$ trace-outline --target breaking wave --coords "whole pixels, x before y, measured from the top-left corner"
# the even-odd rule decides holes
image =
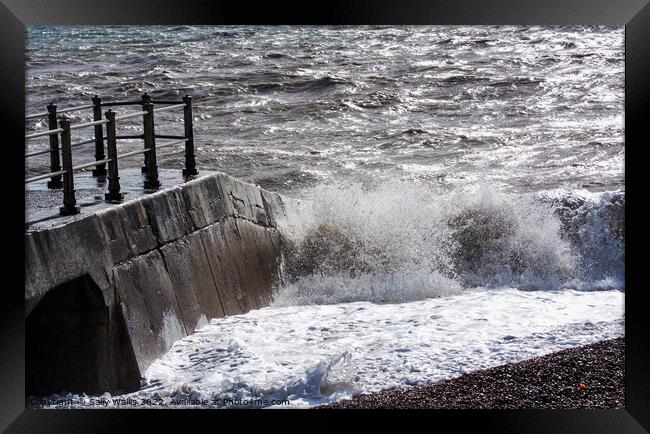
[[[283,284],[274,297],[274,305],[321,304],[360,301],[383,303],[405,302],[458,293],[464,289],[479,287],[489,288],[512,287],[524,290],[548,290],[573,289],[583,290],[624,289],[624,191],[592,193],[581,190],[523,194],[506,194],[488,185],[450,192],[410,182],[393,181],[370,187],[359,184],[331,184],[318,186],[310,191],[311,200],[292,204],[280,226],[283,236]]]

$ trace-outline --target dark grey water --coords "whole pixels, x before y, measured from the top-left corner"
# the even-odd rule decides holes
[[[279,192],[297,195],[307,187],[336,179],[411,180],[451,187],[483,180],[510,191],[535,191],[560,187],[605,190],[624,187],[623,87],[624,83],[624,28],[600,27],[407,26],[403,27],[137,27],[29,27],[27,49],[27,112],[42,112],[47,102],[54,101],[61,107],[87,103],[94,93],[110,99],[136,99],[145,91],[159,98],[177,97],[189,93],[195,97],[195,127],[198,167],[222,171]],[[178,133],[182,127],[180,113],[161,114],[158,123],[172,122],[169,133]],[[183,155],[160,156],[161,167],[180,167]],[[45,172],[48,160],[33,158],[27,167],[30,173]],[[141,126],[135,121],[122,129],[125,134],[137,133]],[[44,121],[26,123],[28,133],[45,127]],[[45,142],[31,141],[29,151],[42,149]],[[140,166],[140,158],[124,160],[125,165]],[[124,142],[123,149],[136,149],[137,143]]]

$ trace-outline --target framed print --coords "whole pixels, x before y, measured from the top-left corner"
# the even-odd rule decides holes
[[[405,408],[428,420],[504,432],[648,432],[647,298],[641,288],[643,168],[648,96],[650,6],[641,1],[521,3],[459,1],[365,7],[338,4],[298,17],[275,5],[257,9],[207,2],[143,4],[63,1],[5,2],[2,7],[3,116],[12,163],[7,164],[7,259],[19,263],[9,267],[3,330],[3,384],[7,385],[1,426],[9,432],[128,430],[137,419],[166,426],[182,420],[230,417],[344,418],[352,414],[396,418]]]

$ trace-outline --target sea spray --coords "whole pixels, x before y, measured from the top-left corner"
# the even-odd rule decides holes
[[[579,252],[580,282],[574,282],[577,288],[607,289],[624,288],[625,238],[625,192],[621,190],[599,193],[594,193],[584,190],[569,191],[561,189],[554,192],[546,192],[540,198],[551,205],[561,220],[563,237],[568,239],[575,250]]]
[[[458,292],[461,288],[455,279],[450,253],[453,248],[449,227],[444,224],[444,209],[437,204],[435,192],[418,184],[394,181],[371,187],[357,183],[320,185],[309,194],[317,200],[303,202],[303,206],[288,210],[287,218],[279,223],[283,236],[284,285],[275,298],[277,305],[297,303],[336,303],[344,301],[402,302]]]
[[[274,298],[274,305],[349,302],[353,301],[402,302],[452,294],[473,287],[514,287],[525,290],[586,289],[624,289],[622,275],[624,243],[621,226],[624,213],[624,192],[584,195],[563,192],[518,194],[501,192],[487,184],[448,191],[417,182],[390,181],[374,185],[355,183],[333,183],[316,187],[309,192],[310,200],[288,210],[286,218],[279,222],[283,237],[283,283]]]
[[[446,222],[452,229],[456,248],[452,253],[455,271],[461,278],[465,287],[483,286],[490,287],[512,286],[522,289],[556,289],[565,281],[575,275],[577,260],[569,242],[561,236],[561,222],[550,207],[535,201],[533,197],[523,195],[513,196],[498,192],[486,185],[481,185],[476,192],[456,194],[451,215]]]

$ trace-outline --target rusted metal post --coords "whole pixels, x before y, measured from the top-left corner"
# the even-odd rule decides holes
[[[63,170],[66,170],[63,176],[63,205],[60,209],[60,214],[65,216],[79,213],[80,209],[76,205],[72,159],[72,154],[70,130],[70,121],[66,118],[61,118],[59,124],[63,131],[61,132],[62,162]]]
[[[56,172],[61,170],[60,159],[59,142],[57,134],[52,134],[49,136],[50,148],[50,172]],[[50,130],[57,129],[57,107],[54,103],[50,103],[47,107],[48,113],[48,127]],[[62,175],[55,175],[47,183],[47,188],[54,189],[62,188],[63,184],[62,179]]]
[[[95,161],[104,160],[106,157],[104,152],[104,148],[103,125],[94,125],[95,139]],[[101,98],[96,95],[92,98],[93,106],[93,120],[96,121],[102,120],[101,103]],[[92,171],[93,176],[106,176],[106,165],[105,163],[97,166]]]
[[[192,99],[188,94],[183,99],[185,104],[184,111],[184,127],[185,137],[189,138],[185,141],[185,167],[182,172],[184,176],[198,175],[198,172],[196,166],[194,150],[193,131]]]
[[[154,106],[151,102],[145,105],[146,114],[144,116],[144,135],[145,149],[149,149],[149,151],[145,153],[145,172],[146,178],[144,184],[144,189],[156,189],[161,185],[158,179],[158,172],[156,156],[154,125]]]
[[[111,110],[106,111],[106,119],[109,121],[107,125],[107,151],[109,160],[108,165],[108,193],[105,194],[105,200],[112,202],[119,202],[123,200],[124,195],[120,191],[119,175],[116,142],[116,134],[115,113]]]
[[[150,95],[148,93],[144,93],[141,98],[141,103],[143,112],[146,108],[147,104],[150,104],[152,100],[151,99]],[[141,173],[146,173],[147,169],[147,154],[145,154],[144,157],[144,165],[141,169]]]

